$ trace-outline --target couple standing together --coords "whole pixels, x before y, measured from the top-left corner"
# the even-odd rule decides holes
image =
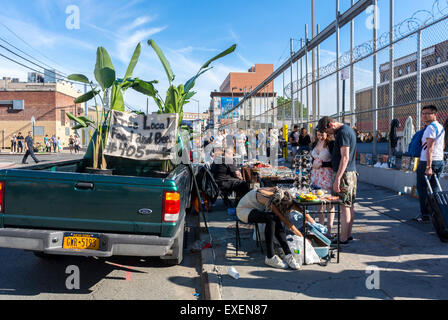
[[[328,117],[324,117],[319,121],[316,133],[316,137],[311,154],[313,158],[313,168],[311,176],[311,185],[320,188],[338,196],[342,202],[341,209],[341,225],[340,244],[346,244],[353,239],[352,234],[352,230],[354,218],[354,206],[356,197],[357,185],[356,158],[356,136],[354,130],[349,126],[339,122],[332,118]],[[329,216],[327,227],[329,236],[331,236],[331,229],[334,219],[333,209]],[[319,218],[319,223],[324,224],[324,216],[322,213]],[[330,135],[334,136],[334,141],[330,140]]]

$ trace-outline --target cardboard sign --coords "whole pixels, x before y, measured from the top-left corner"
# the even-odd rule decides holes
[[[141,115],[114,111],[112,114],[111,123],[107,143],[105,155],[132,159],[137,160],[149,160],[153,159],[162,160],[171,160],[174,156],[177,139],[178,114],[163,114]]]

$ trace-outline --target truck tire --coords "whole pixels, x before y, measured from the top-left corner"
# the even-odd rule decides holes
[[[173,249],[173,255],[168,258],[162,257],[162,260],[163,258],[165,264],[170,265],[172,266],[181,264],[183,259],[184,244],[185,228],[185,220],[180,227],[182,229],[181,230],[178,235],[174,242]]]

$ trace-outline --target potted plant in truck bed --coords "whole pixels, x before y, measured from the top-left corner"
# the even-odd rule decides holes
[[[158,92],[151,83],[139,80],[139,86],[134,88],[135,90],[153,98],[159,109],[158,114],[171,113],[177,113],[179,116],[178,128],[180,128],[183,117],[183,108],[196,93],[192,90],[195,85],[196,80],[203,74],[213,68],[209,66],[213,61],[217,60],[235,51],[237,45],[235,44],[207,61],[201,66],[197,73],[184,84],[181,84],[177,86],[173,84],[175,76],[167,59],[162,51],[155,42],[154,40],[150,39],[148,43],[156,53],[167,75],[169,86],[166,92],[166,97],[164,100],[158,93]],[[163,169],[169,171],[171,163],[168,159],[163,164]],[[179,138],[177,142],[183,144],[184,142]]]
[[[123,95],[126,90],[131,87],[139,88],[139,83],[138,79],[132,79],[132,75],[139,58],[141,50],[140,42],[135,49],[125,75],[123,79],[117,79],[114,67],[111,59],[106,49],[102,47],[97,48],[96,61],[94,75],[98,85],[95,84],[84,75],[80,74],[71,74],[68,79],[90,85],[91,90],[75,99],[76,104],[84,103],[94,99],[96,111],[96,120],[92,120],[84,116],[77,116],[67,112],[67,117],[77,123],[72,129],[80,129],[90,127],[96,131],[91,140],[92,156],[93,158],[92,167],[87,169],[88,172],[93,173],[112,174],[112,170],[107,168],[107,162],[103,152],[106,146],[109,128],[110,128],[112,110],[125,111],[125,107]],[[148,84],[154,83],[158,81],[153,81]]]

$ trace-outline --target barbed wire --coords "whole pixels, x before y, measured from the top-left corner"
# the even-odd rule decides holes
[[[309,73],[302,78],[286,85],[283,90],[283,95],[290,99],[291,94],[291,84],[293,87],[293,94],[297,93],[305,88],[301,83],[310,85],[315,82],[323,79],[364,59],[369,56],[390,46],[394,43],[402,40],[417,32],[426,28],[435,23],[448,18],[448,0],[434,0],[431,11],[427,10],[418,10],[410,17],[402,21],[394,26],[392,32],[385,32],[378,37],[375,42],[373,39],[356,46],[352,51],[345,52],[337,59],[322,67]],[[339,62],[339,70],[338,67],[338,60]]]

